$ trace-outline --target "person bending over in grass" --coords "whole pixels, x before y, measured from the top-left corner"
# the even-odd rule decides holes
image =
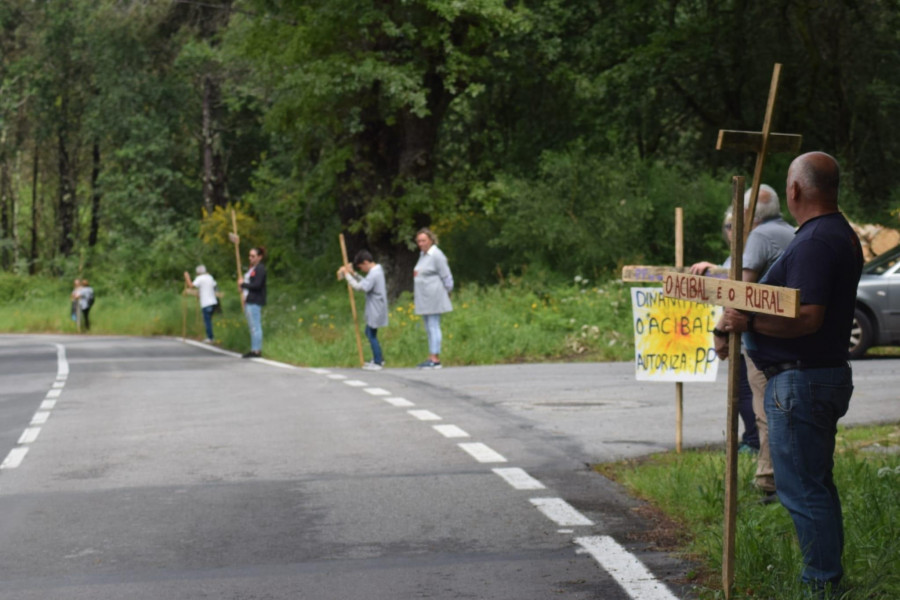
[[[385,277],[383,269],[380,264],[375,263],[371,254],[365,250],[361,250],[355,255],[353,263],[347,263],[338,270],[338,278],[345,278],[349,285],[355,289],[366,292],[365,313],[366,322],[365,333],[370,343],[373,355],[372,361],[364,364],[362,369],[371,370],[380,370],[385,366],[381,347],[377,337],[377,329],[388,326],[388,306]],[[363,279],[354,272],[353,264],[366,275]]]

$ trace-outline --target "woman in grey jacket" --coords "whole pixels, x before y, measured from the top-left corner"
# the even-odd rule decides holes
[[[414,291],[415,313],[422,316],[428,339],[429,349],[429,358],[417,366],[420,368],[437,369],[441,368],[440,356],[442,337],[440,324],[441,314],[452,311],[449,293],[453,288],[453,279],[446,256],[436,245],[436,237],[429,229],[423,228],[416,233],[415,241],[420,250],[420,257],[414,269]]]

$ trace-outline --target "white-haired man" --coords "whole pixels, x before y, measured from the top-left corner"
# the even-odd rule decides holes
[[[794,238],[795,229],[782,218],[778,195],[770,185],[762,184],[759,191],[753,227],[745,244],[742,261],[742,280],[753,283],[758,282],[780,256]],[[745,356],[748,378],[752,392],[754,412],[759,440],[755,485],[763,493],[762,502],[776,501],[776,487],[768,440],[768,425],[764,404],[767,379],[747,355],[748,345],[754,343],[745,337],[742,352]],[[727,337],[722,331],[721,321],[716,329],[716,348],[720,358],[727,354]],[[745,209],[749,206],[751,190],[746,190],[744,202]]]

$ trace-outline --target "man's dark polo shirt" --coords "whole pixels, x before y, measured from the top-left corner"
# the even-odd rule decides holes
[[[799,360],[810,363],[833,363],[848,359],[849,336],[855,308],[857,288],[863,264],[862,250],[858,237],[841,213],[832,213],[808,220],[798,230],[793,240],[759,283],[791,288],[800,289],[800,303],[826,306],[824,320],[820,329],[814,333],[796,338],[777,338],[753,332],[747,351],[760,370],[775,364]]]

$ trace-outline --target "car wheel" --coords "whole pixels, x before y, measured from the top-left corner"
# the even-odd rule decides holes
[[[856,309],[851,329],[849,347],[850,359],[856,359],[861,358],[873,343],[873,331],[870,319],[863,311]]]

